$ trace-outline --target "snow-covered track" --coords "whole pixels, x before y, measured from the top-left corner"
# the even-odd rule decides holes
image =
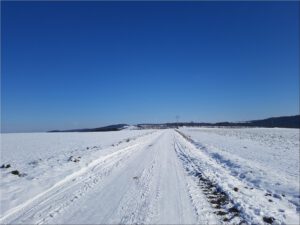
[[[69,162],[70,151],[65,156],[53,157],[50,162],[58,160],[60,164],[53,164],[61,166],[55,173],[62,173],[49,188],[45,188],[36,195],[19,204],[6,205],[6,209],[0,218],[0,224],[11,224],[283,224],[287,221],[297,221],[297,212],[294,205],[284,198],[280,199],[255,186],[250,186],[243,177],[237,176],[229,166],[232,161],[225,161],[221,158],[214,158],[215,154],[210,154],[210,149],[182,132],[170,129],[147,132],[142,132],[137,136],[129,138],[124,136],[103,148],[93,145],[85,146],[85,150],[79,150],[71,154],[75,156]],[[3,169],[4,178],[13,180],[17,184],[26,181],[30,182],[30,177],[16,177]],[[45,160],[40,165],[55,171],[55,167],[48,166],[49,161]],[[35,179],[34,185],[40,179]],[[217,153],[223,157],[222,152]]]
[[[148,143],[143,136],[142,142],[138,139],[131,144],[124,147],[117,146],[115,152],[99,157],[77,171],[67,176],[63,179],[56,183],[50,188],[42,192],[30,199],[6,212],[5,214],[0,217],[0,223],[43,223],[47,222],[47,218],[51,218],[62,209],[78,199],[102,179],[110,174],[112,170],[119,166],[118,165],[134,155],[134,153],[146,147]],[[160,134],[157,133],[148,138],[150,142]]]
[[[183,138],[188,141],[192,141],[181,133],[177,131],[182,137],[177,137],[175,140],[174,145],[175,150],[179,158],[182,162],[183,166],[187,173],[191,178],[191,182],[194,182],[196,187],[200,189],[203,194],[206,198],[206,199],[211,205],[215,214],[220,218],[220,222],[228,224],[228,223],[239,224],[248,224],[242,216],[240,210],[236,207],[234,202],[221,188],[218,184],[213,182],[207,177],[203,173],[199,165],[199,159],[194,158],[185,151],[186,147],[181,144],[181,143],[177,140]],[[190,196],[193,198],[193,195]]]

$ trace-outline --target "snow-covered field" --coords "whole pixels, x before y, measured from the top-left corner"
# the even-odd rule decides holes
[[[299,224],[300,203],[299,182],[300,172],[299,137],[299,129],[265,128],[181,128],[181,132],[191,139],[192,145],[201,151],[195,152],[198,157],[203,159],[198,161],[203,168],[203,172],[219,185],[239,206],[245,213],[250,221],[260,222],[259,217],[265,215],[273,217],[279,221],[291,224]],[[235,187],[239,188],[237,192],[232,189]]]
[[[235,128],[181,128],[177,130],[126,130],[115,132],[85,133],[41,133],[19,134],[1,134],[1,153],[0,166],[10,164],[9,168],[0,168],[0,223],[47,224],[115,224],[119,223],[128,224],[138,223],[157,224],[246,224],[254,223],[279,224],[299,224],[300,207],[299,178],[299,129]],[[16,175],[10,173],[16,170],[20,173]]]

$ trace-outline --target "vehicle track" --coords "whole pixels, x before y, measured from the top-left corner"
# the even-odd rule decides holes
[[[135,153],[143,149],[151,141],[159,136],[157,132],[147,139],[143,137],[139,138],[132,144],[123,148],[117,147],[115,152],[109,154],[96,159],[86,166],[71,174],[48,189],[16,207],[10,210],[0,218],[0,223],[46,223],[62,210],[75,202],[103,179],[111,174],[112,170],[118,167],[131,157],[134,157]],[[138,141],[143,140],[143,143]]]
[[[48,221],[52,223],[68,223],[72,224],[77,223],[87,223],[87,221],[96,221],[101,224],[139,224],[143,223],[156,224],[193,224],[198,223],[198,219],[190,201],[188,196],[187,189],[183,181],[185,175],[174,152],[172,135],[174,131],[163,131],[161,135],[150,143],[143,149],[137,153],[135,157],[127,160],[122,169],[116,170],[95,188],[84,198],[77,201],[79,205],[78,207],[73,207],[60,216]]]
[[[217,183],[215,183],[205,176],[198,165],[199,163],[199,159],[194,158],[187,153],[184,146],[180,142],[176,141],[175,143],[175,150],[179,158],[182,162],[184,168],[189,176],[192,177],[197,184],[197,186],[205,196],[207,200],[211,205],[215,214],[219,217],[222,222],[228,223],[230,222],[236,224],[247,224],[241,214],[240,210],[236,207],[234,203],[230,198],[220,187]],[[192,200],[194,197],[192,194],[191,196]],[[194,162],[197,161],[197,163]]]
[[[145,137],[138,138],[126,147],[119,146],[115,147],[116,151],[95,160],[85,167],[67,177],[49,189],[15,208],[1,218],[1,223],[44,224],[85,224],[89,223],[106,224],[202,224],[218,223],[218,218],[203,194],[204,189],[192,187],[196,183],[191,181],[191,170],[188,174],[184,165],[190,164],[190,168],[196,168],[192,161],[190,161],[180,144],[182,137],[173,130],[162,130]]]

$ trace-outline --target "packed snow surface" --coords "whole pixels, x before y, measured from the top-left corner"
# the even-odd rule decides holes
[[[179,128],[181,129],[151,130],[134,130],[130,129],[114,132],[82,133],[42,133],[20,134],[1,134],[1,148],[0,173],[1,177],[0,190],[0,223],[44,224],[131,224],[135,223],[158,224],[247,224],[255,223],[266,224],[299,224],[299,133],[299,129],[217,128]]]

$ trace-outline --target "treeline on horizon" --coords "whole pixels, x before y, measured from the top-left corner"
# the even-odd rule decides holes
[[[211,123],[199,122],[201,123],[195,122],[187,122],[169,123],[163,124],[169,127],[178,127],[182,126],[199,127],[204,126],[225,127],[261,127],[272,128],[276,127],[281,128],[300,128],[300,115],[295,115],[297,116],[292,116],[276,117],[265,119],[259,120],[255,120],[243,122],[223,122]]]
[[[254,120],[243,122],[220,122],[216,123],[196,122],[185,122],[163,123],[156,124],[152,123],[140,124],[135,125],[137,128],[142,129],[156,128],[160,129],[175,128],[184,126],[195,127],[209,126],[216,127],[262,127],[271,128],[275,127],[284,128],[300,128],[300,115],[293,116],[289,116],[275,117],[259,120]],[[97,132],[114,131],[118,131],[124,129],[130,125],[127,124],[117,124],[103,127],[83,129],[61,130],[53,130],[48,132]]]

